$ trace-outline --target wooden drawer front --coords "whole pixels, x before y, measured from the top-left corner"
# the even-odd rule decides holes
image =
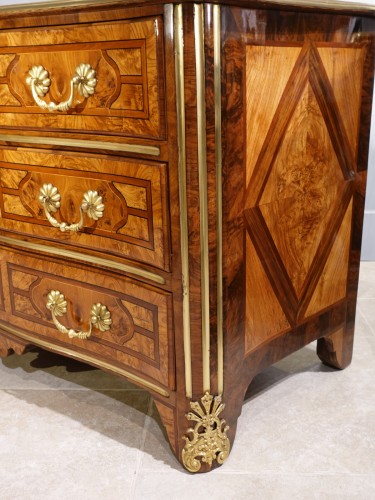
[[[166,164],[117,159],[97,156],[86,156],[78,154],[58,154],[0,149],[0,228],[25,235],[33,236],[76,247],[87,252],[98,250],[119,258],[123,256],[164,269],[168,269],[169,254],[166,200]],[[57,188],[61,196],[61,207],[52,215],[60,222],[73,223],[79,221],[79,211],[84,193],[90,190],[96,190],[103,199],[104,209],[103,216],[96,221],[84,214],[83,229],[77,233],[63,232],[52,226],[46,217],[43,206],[39,200],[40,188],[46,183],[51,183]]]
[[[76,268],[70,268],[54,262],[29,257],[18,252],[12,253],[5,250],[0,251],[6,311],[0,311],[1,319],[17,328],[21,328],[54,345],[68,345],[79,353],[90,353],[101,360],[144,374],[165,386],[172,387],[174,378],[172,340],[170,322],[170,295],[156,288],[142,285],[135,281],[125,278],[116,278]],[[93,326],[91,337],[87,339],[71,338],[57,330],[53,322],[51,312],[46,308],[47,297],[51,290],[57,290],[63,294],[67,303],[66,313],[58,317],[61,324],[76,331],[88,331],[90,320],[90,312],[93,305],[99,303],[106,306],[111,316],[112,323],[109,330],[103,332]]]
[[[78,132],[86,131],[131,136],[164,138],[165,132],[163,120],[164,114],[162,45],[162,23],[160,17],[138,21],[94,24],[90,26],[71,26],[0,33],[0,126],[33,130],[68,130]],[[97,83],[94,94],[85,99],[76,90],[72,107],[69,111],[52,113],[41,109],[35,104],[30,87],[25,81],[32,67],[41,65],[48,71],[51,82],[47,93],[43,98],[48,104],[52,101],[57,104],[68,99],[70,92],[70,82],[77,67],[82,63],[89,64],[96,72]]]

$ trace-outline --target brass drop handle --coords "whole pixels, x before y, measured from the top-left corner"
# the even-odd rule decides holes
[[[59,290],[51,290],[48,296],[46,305],[47,309],[51,311],[53,321],[57,329],[62,333],[70,338],[77,338],[84,340],[90,337],[92,332],[93,326],[103,332],[108,331],[111,327],[112,322],[111,315],[106,306],[99,303],[93,305],[90,312],[90,325],[88,331],[78,331],[66,327],[60,323],[57,317],[65,315],[67,311],[67,302],[64,295]]]
[[[42,98],[48,93],[51,82],[48,71],[42,65],[34,65],[29,71],[29,75],[26,79],[26,83],[30,86],[35,103],[42,109],[52,112],[60,111],[64,112],[68,110],[72,107],[75,86],[80,95],[87,98],[94,93],[97,82],[95,70],[89,64],[81,63],[76,69],[70,83],[70,96],[67,100],[55,105],[55,102],[46,103]]]
[[[86,213],[88,217],[96,221],[103,216],[105,206],[102,202],[102,197],[95,191],[90,190],[84,193],[82,202],[80,208],[80,219],[78,223],[69,224],[65,222],[58,222],[51,214],[57,211],[60,207],[61,196],[57,188],[52,183],[45,183],[40,189],[39,201],[43,205],[46,217],[52,226],[58,228],[62,232],[77,232],[81,230],[83,226],[83,213]]]

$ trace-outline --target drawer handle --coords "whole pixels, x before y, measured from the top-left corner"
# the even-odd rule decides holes
[[[59,290],[53,290],[48,294],[46,306],[51,312],[53,321],[57,329],[62,333],[69,336],[69,338],[78,338],[84,340],[90,337],[92,332],[93,326],[103,332],[108,331],[111,327],[112,322],[111,315],[106,306],[99,303],[93,305],[90,312],[90,325],[88,331],[76,331],[73,329],[68,329],[58,321],[57,317],[65,315],[67,311],[67,302],[64,295]]]
[[[76,87],[79,94],[84,97],[87,98],[94,93],[97,82],[95,70],[89,64],[81,63],[76,69],[70,83],[70,97],[66,101],[56,104],[54,102],[46,103],[42,98],[48,93],[51,82],[48,71],[42,65],[34,65],[29,71],[29,75],[26,79],[26,83],[30,86],[35,103],[42,109],[46,109],[51,112],[61,111],[64,112],[70,109],[72,106],[74,94],[74,88]]]
[[[80,208],[80,219],[78,223],[68,224],[65,222],[59,222],[50,214],[57,211],[60,207],[61,196],[57,188],[50,183],[45,183],[40,189],[39,201],[43,205],[46,217],[52,226],[60,229],[61,232],[77,232],[81,230],[83,226],[83,213],[86,213],[88,217],[96,221],[103,216],[105,206],[102,202],[102,197],[98,195],[98,192],[90,190],[84,193],[82,202]]]

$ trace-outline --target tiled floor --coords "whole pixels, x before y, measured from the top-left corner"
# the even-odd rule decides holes
[[[20,357],[14,355],[0,361],[0,500],[45,500],[54,499],[91,500],[216,499],[257,499],[262,500],[281,499],[375,499],[375,263],[363,263],[361,269],[360,297],[358,304],[354,358],[350,367],[342,372],[324,367],[315,355],[314,345],[309,346],[271,367],[253,382],[239,421],[237,436],[231,455],[223,467],[208,474],[194,476],[184,472],[170,452],[153,405],[146,393],[117,378],[64,358],[44,352],[36,352]]]

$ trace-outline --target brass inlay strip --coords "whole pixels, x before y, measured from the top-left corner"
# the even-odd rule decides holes
[[[375,11],[375,5],[371,2],[354,2],[343,0],[263,0],[259,2],[259,7],[269,4],[274,6],[281,5],[293,7],[314,7],[338,10],[348,9],[350,10],[371,11]],[[4,5],[0,6],[0,11],[34,10],[43,8],[45,9],[92,5],[102,5],[119,3],[114,0],[48,0],[44,2],[40,1],[15,5],[9,0],[9,5]],[[253,3],[253,8],[257,8],[257,5]]]
[[[112,142],[68,139],[54,137],[36,136],[28,136],[5,134],[0,134],[0,141],[44,145],[85,148],[94,149],[99,149],[129,153],[150,155],[153,156],[160,156],[160,148],[156,146]]]
[[[185,373],[186,397],[192,398],[192,370],[191,347],[190,317],[189,272],[188,247],[188,222],[187,199],[186,162],[186,145],[185,112],[184,77],[183,30],[183,17],[182,4],[175,5],[174,14],[175,59],[176,98],[177,118],[178,148],[179,193],[180,211],[180,231],[182,270],[183,302],[183,334]]]
[[[216,174],[216,209],[217,213],[216,230],[217,270],[217,347],[218,379],[218,394],[222,394],[224,389],[224,370],[223,361],[224,357],[223,340],[223,267],[222,246],[223,242],[222,237],[222,141],[221,136],[222,132],[221,123],[222,118],[221,113],[221,11],[219,5],[213,5],[213,24],[214,46],[214,91],[215,113],[215,152]]]
[[[38,338],[17,329],[16,327],[8,325],[0,321],[0,328],[9,333],[38,346],[43,347],[67,356],[71,356],[82,361],[95,365],[99,367],[121,375],[136,383],[140,384],[146,388],[151,390],[165,397],[169,397],[169,392],[155,384],[121,368],[116,367],[105,361],[99,360],[92,356],[87,354],[78,353],[72,349],[65,347],[57,346],[47,341]]]
[[[153,281],[158,284],[165,285],[165,280],[163,277],[149,271],[129,265],[116,262],[102,258],[84,254],[65,249],[55,248],[57,247],[43,245],[23,240],[20,240],[0,235],[0,243],[4,243],[11,246],[16,246],[23,249],[28,249],[43,253],[55,255],[80,261],[86,263],[90,263],[95,265],[104,266],[115,270],[119,270]]]
[[[210,328],[209,305],[209,257],[208,234],[208,196],[207,173],[206,138],[206,113],[205,90],[205,65],[204,42],[204,6],[201,4],[194,4],[194,21],[195,43],[196,71],[197,101],[197,129],[198,151],[199,195],[200,223],[200,246],[201,276],[201,297],[202,319],[202,354],[203,376],[203,392],[210,392]]]

